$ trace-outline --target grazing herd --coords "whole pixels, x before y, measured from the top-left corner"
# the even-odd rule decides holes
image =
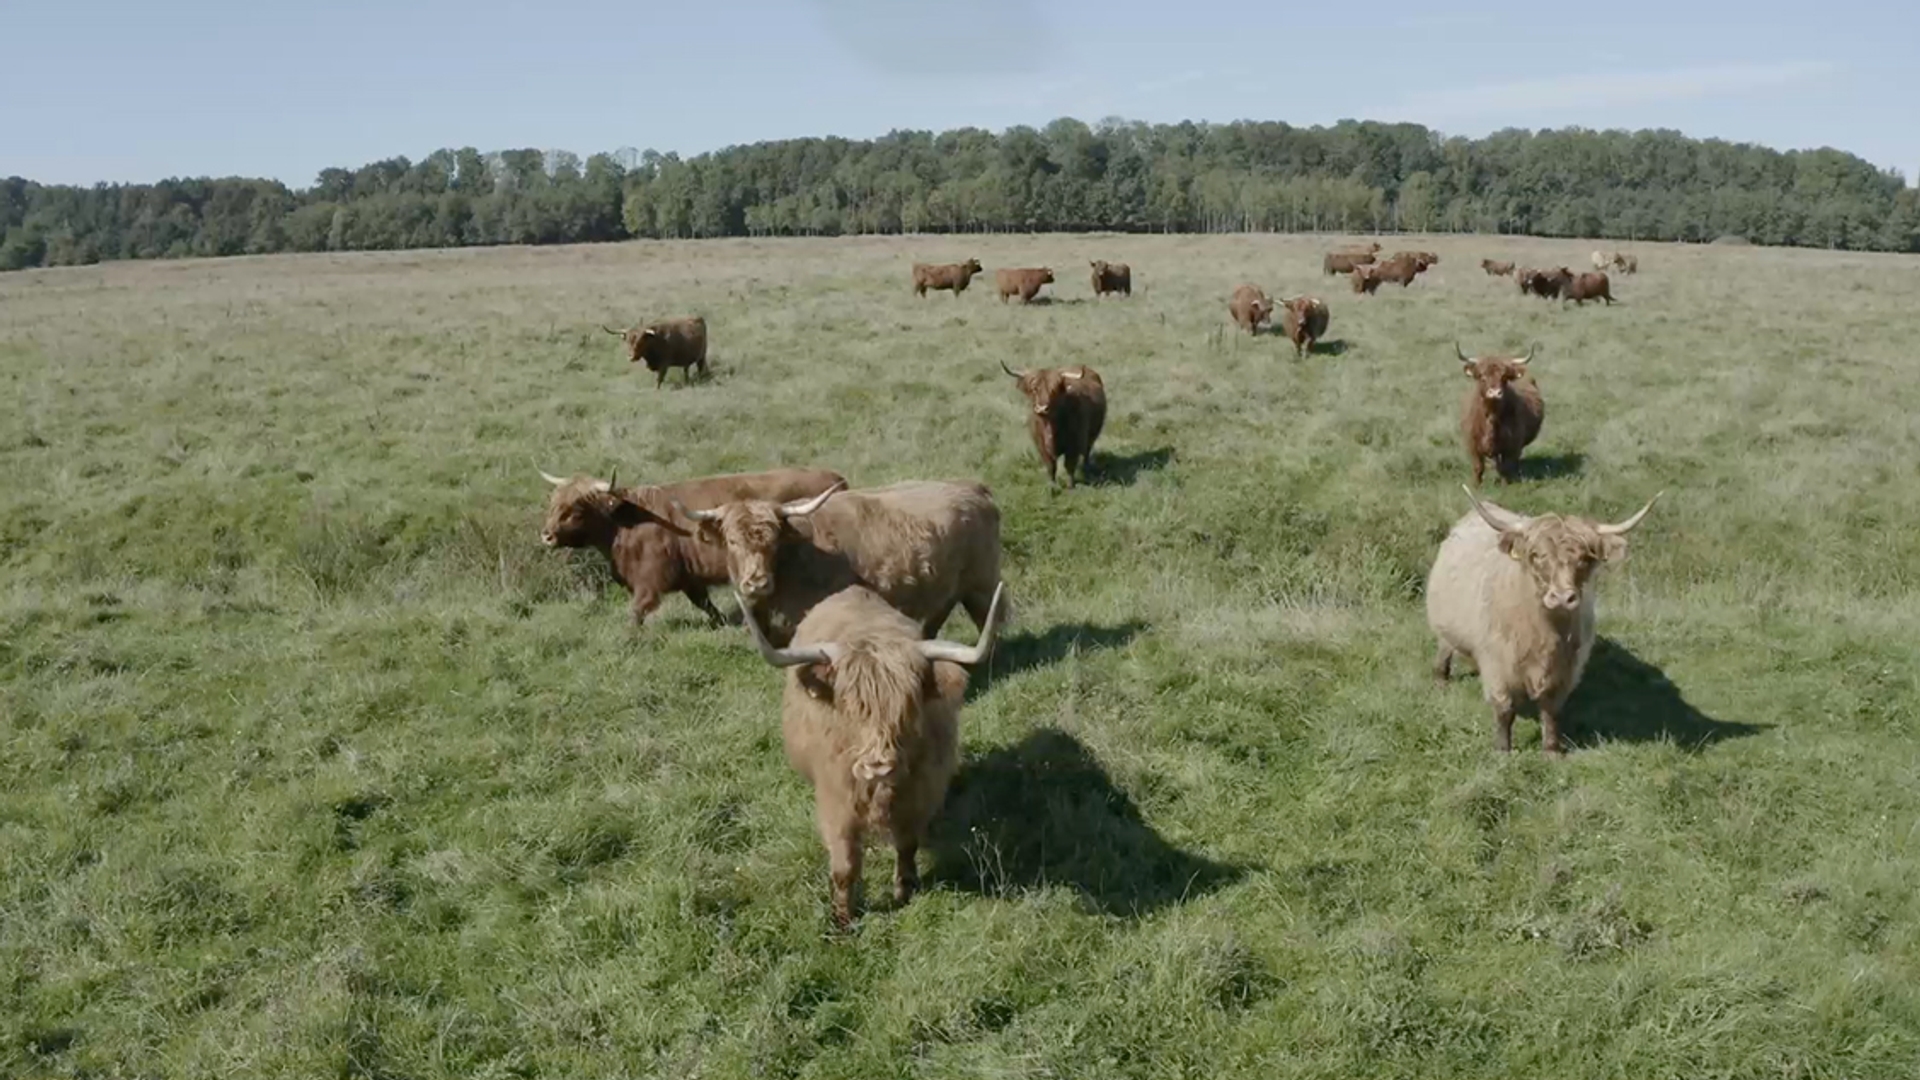
[[[749,637],[765,661],[786,672],[781,727],[789,762],[813,787],[820,838],[830,854],[832,919],[845,928],[857,912],[863,848],[870,835],[888,838],[895,852],[894,899],[903,904],[919,887],[916,857],[959,763],[958,719],[972,668],[989,656],[1009,605],[1002,577],[1001,511],[988,487],[974,480],[912,480],[857,490],[832,469],[791,468],[620,488],[614,478],[542,476],[552,487],[541,540],[551,548],[597,548],[631,596],[631,619],[640,625],[668,593],[680,592],[716,626],[725,622],[709,591],[730,586]],[[1654,505],[1615,525],[1555,513],[1526,518],[1475,495],[1489,461],[1502,481],[1519,480],[1522,453],[1540,434],[1546,407],[1532,368],[1535,354],[1469,356],[1455,343],[1456,357],[1470,383],[1459,418],[1474,487],[1465,488],[1472,508],[1455,523],[1436,555],[1426,588],[1428,620],[1439,646],[1432,670],[1444,682],[1462,657],[1474,663],[1495,718],[1495,747],[1508,752],[1515,711],[1530,704],[1540,717],[1544,752],[1561,753],[1560,715],[1593,649],[1596,572],[1624,555],[1627,537]],[[1105,382],[1087,364],[1016,370],[1000,362],[1027,404],[1028,430],[1051,486],[1084,481],[1108,413]],[[1325,301],[1312,295],[1276,300],[1257,285],[1241,284],[1228,297],[1231,320],[1252,336],[1273,320],[1303,359],[1326,337],[1331,316]],[[707,372],[707,323],[696,315],[618,331],[631,363],[645,363],[659,386],[674,367]],[[1596,253],[1591,274],[1482,260],[1489,276],[1513,276],[1524,295],[1613,303],[1606,269],[1637,273],[1634,257]],[[1357,293],[1372,294],[1384,280],[1406,287],[1441,260],[1433,251],[1402,251],[1382,260],[1374,243],[1325,253],[1323,273],[1348,273]],[[969,261],[911,266],[912,292],[964,293],[983,265]],[[1031,303],[1055,279],[1050,267],[996,269],[997,296]],[[1128,264],[1090,261],[1093,295],[1132,296],[1132,271]],[[939,638],[955,608],[963,608],[979,630],[976,646]]]

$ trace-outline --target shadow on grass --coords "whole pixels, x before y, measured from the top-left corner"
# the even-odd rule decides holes
[[[1113,626],[1101,626],[1082,622],[1057,624],[1038,634],[1022,633],[1000,637],[988,665],[976,671],[969,684],[968,700],[972,700],[988,691],[997,682],[1029,670],[1051,666],[1075,653],[1124,647],[1150,626],[1145,622],[1130,620]]]
[[[1039,295],[1024,304],[1023,306],[1070,306],[1090,303],[1089,299],[1084,297],[1055,297],[1047,295]],[[1010,306],[1017,301],[1011,298],[1007,302]]]
[[[1592,747],[1611,742],[1670,742],[1683,750],[1694,751],[1723,740],[1754,735],[1766,730],[1768,726],[1712,719],[1690,704],[1661,669],[1643,660],[1619,643],[1603,636],[1597,639],[1583,679],[1568,704],[1566,723],[1570,743],[1577,747]]]
[[[1317,341],[1307,354],[1312,355],[1343,356],[1348,350],[1350,345],[1343,339],[1327,339]]]
[[[1126,454],[1114,454],[1096,451],[1085,483],[1089,486],[1132,486],[1143,473],[1162,470],[1174,460],[1175,452],[1172,447],[1160,447],[1153,449]]]
[[[1584,472],[1585,455],[1578,451],[1559,454],[1539,455],[1522,457],[1518,469],[1519,477],[1524,480],[1544,480],[1578,476]]]
[[[1079,892],[1084,903],[1101,914],[1138,917],[1227,886],[1245,875],[1246,868],[1224,864],[1179,850],[1160,836],[1081,742],[1058,729],[1043,729],[1014,745],[998,749],[962,765],[931,836],[932,866],[929,882],[990,897],[1042,886],[1070,886]]]

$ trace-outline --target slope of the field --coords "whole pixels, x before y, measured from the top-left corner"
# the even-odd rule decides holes
[[[1920,262],[1889,257],[1644,246],[1612,309],[1527,301],[1474,265],[1481,256],[1578,263],[1587,245],[1436,238],[1435,272],[1366,300],[1318,274],[1317,240],[1045,237],[605,246],[153,264],[0,276],[0,1074],[99,1076],[1539,1077],[1913,1077],[1920,1039]],[[922,865],[931,888],[901,911],[885,901],[889,858],[868,860],[870,913],[846,940],[827,933],[825,864],[806,788],[780,750],[777,673],[677,596],[638,632],[597,556],[541,549],[542,470],[660,480],[781,463],[829,465],[866,486],[911,477],[981,477],[999,497],[1016,622],[971,694],[961,773]],[[1545,761],[1530,721],[1501,760],[1475,680],[1435,687],[1421,598],[1426,567],[1464,500],[1456,338],[1471,352],[1537,343],[1547,422],[1507,506],[1617,519],[1668,491],[1600,590],[1602,641],[1569,713],[1572,754]],[[1098,366],[1113,402],[1093,486],[1050,496],[1000,362]],[[713,378],[657,392],[597,324],[697,310],[712,323]],[[1304,362],[1281,339],[1230,333],[1224,298],[1242,279],[1330,300],[1330,341]],[[1048,305],[1002,306],[987,279],[961,297],[909,295],[908,263],[972,256],[992,266],[1051,263],[1062,277]],[[1135,296],[1094,302],[1084,268],[1096,256],[1134,264]]]

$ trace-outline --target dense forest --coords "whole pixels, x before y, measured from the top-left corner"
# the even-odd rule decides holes
[[[1695,241],[1737,236],[1760,244],[1920,252],[1920,199],[1900,176],[1831,149],[1787,152],[1660,131],[1507,130],[1479,139],[1442,136],[1419,125],[1357,122],[1305,129],[1275,122],[1148,124],[1060,119],[1042,129],[898,131],[877,139],[806,138],[737,146],[685,159],[655,152],[579,156],[562,151],[461,149],[326,170],[304,191],[260,179],[179,179],[136,185],[49,186],[14,177],[0,182],[0,270],[116,259],[602,241],[633,237],[785,236],[909,232],[1054,231],[1443,231]]]

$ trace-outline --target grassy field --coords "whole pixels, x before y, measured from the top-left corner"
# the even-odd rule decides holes
[[[1445,261],[1411,288],[1363,300],[1317,272],[1322,240],[1044,236],[616,246],[124,265],[0,276],[0,1071],[0,1076],[528,1077],[1883,1078],[1920,1072],[1920,263],[1886,256],[1644,246],[1615,308],[1549,306],[1480,273],[1480,256],[1577,263],[1592,244],[1430,238]],[[971,694],[961,773],[923,865],[930,889],[898,912],[885,899],[889,859],[868,860],[870,913],[847,939],[828,933],[825,853],[778,739],[779,682],[736,627],[713,629],[678,596],[636,632],[598,556],[541,549],[542,469],[660,480],[785,463],[828,465],[866,486],[904,478],[980,477],[1000,498],[1016,622]],[[1502,760],[1475,680],[1434,686],[1420,590],[1437,542],[1464,511],[1454,339],[1473,352],[1538,343],[1547,422],[1507,506],[1618,518],[1668,491],[1600,592],[1602,645],[1570,711],[1568,759],[1543,760],[1531,721]],[[1113,401],[1093,486],[1050,495],[1001,362],[1096,365]],[[713,325],[713,377],[656,392],[596,324],[697,310]],[[1303,362],[1282,339],[1230,333],[1224,300],[1242,279],[1331,301],[1331,341]],[[989,288],[914,300],[908,263],[965,258],[1057,268],[1051,304],[1003,307]],[[1095,256],[1132,262],[1135,296],[1093,302],[1083,268]]]

